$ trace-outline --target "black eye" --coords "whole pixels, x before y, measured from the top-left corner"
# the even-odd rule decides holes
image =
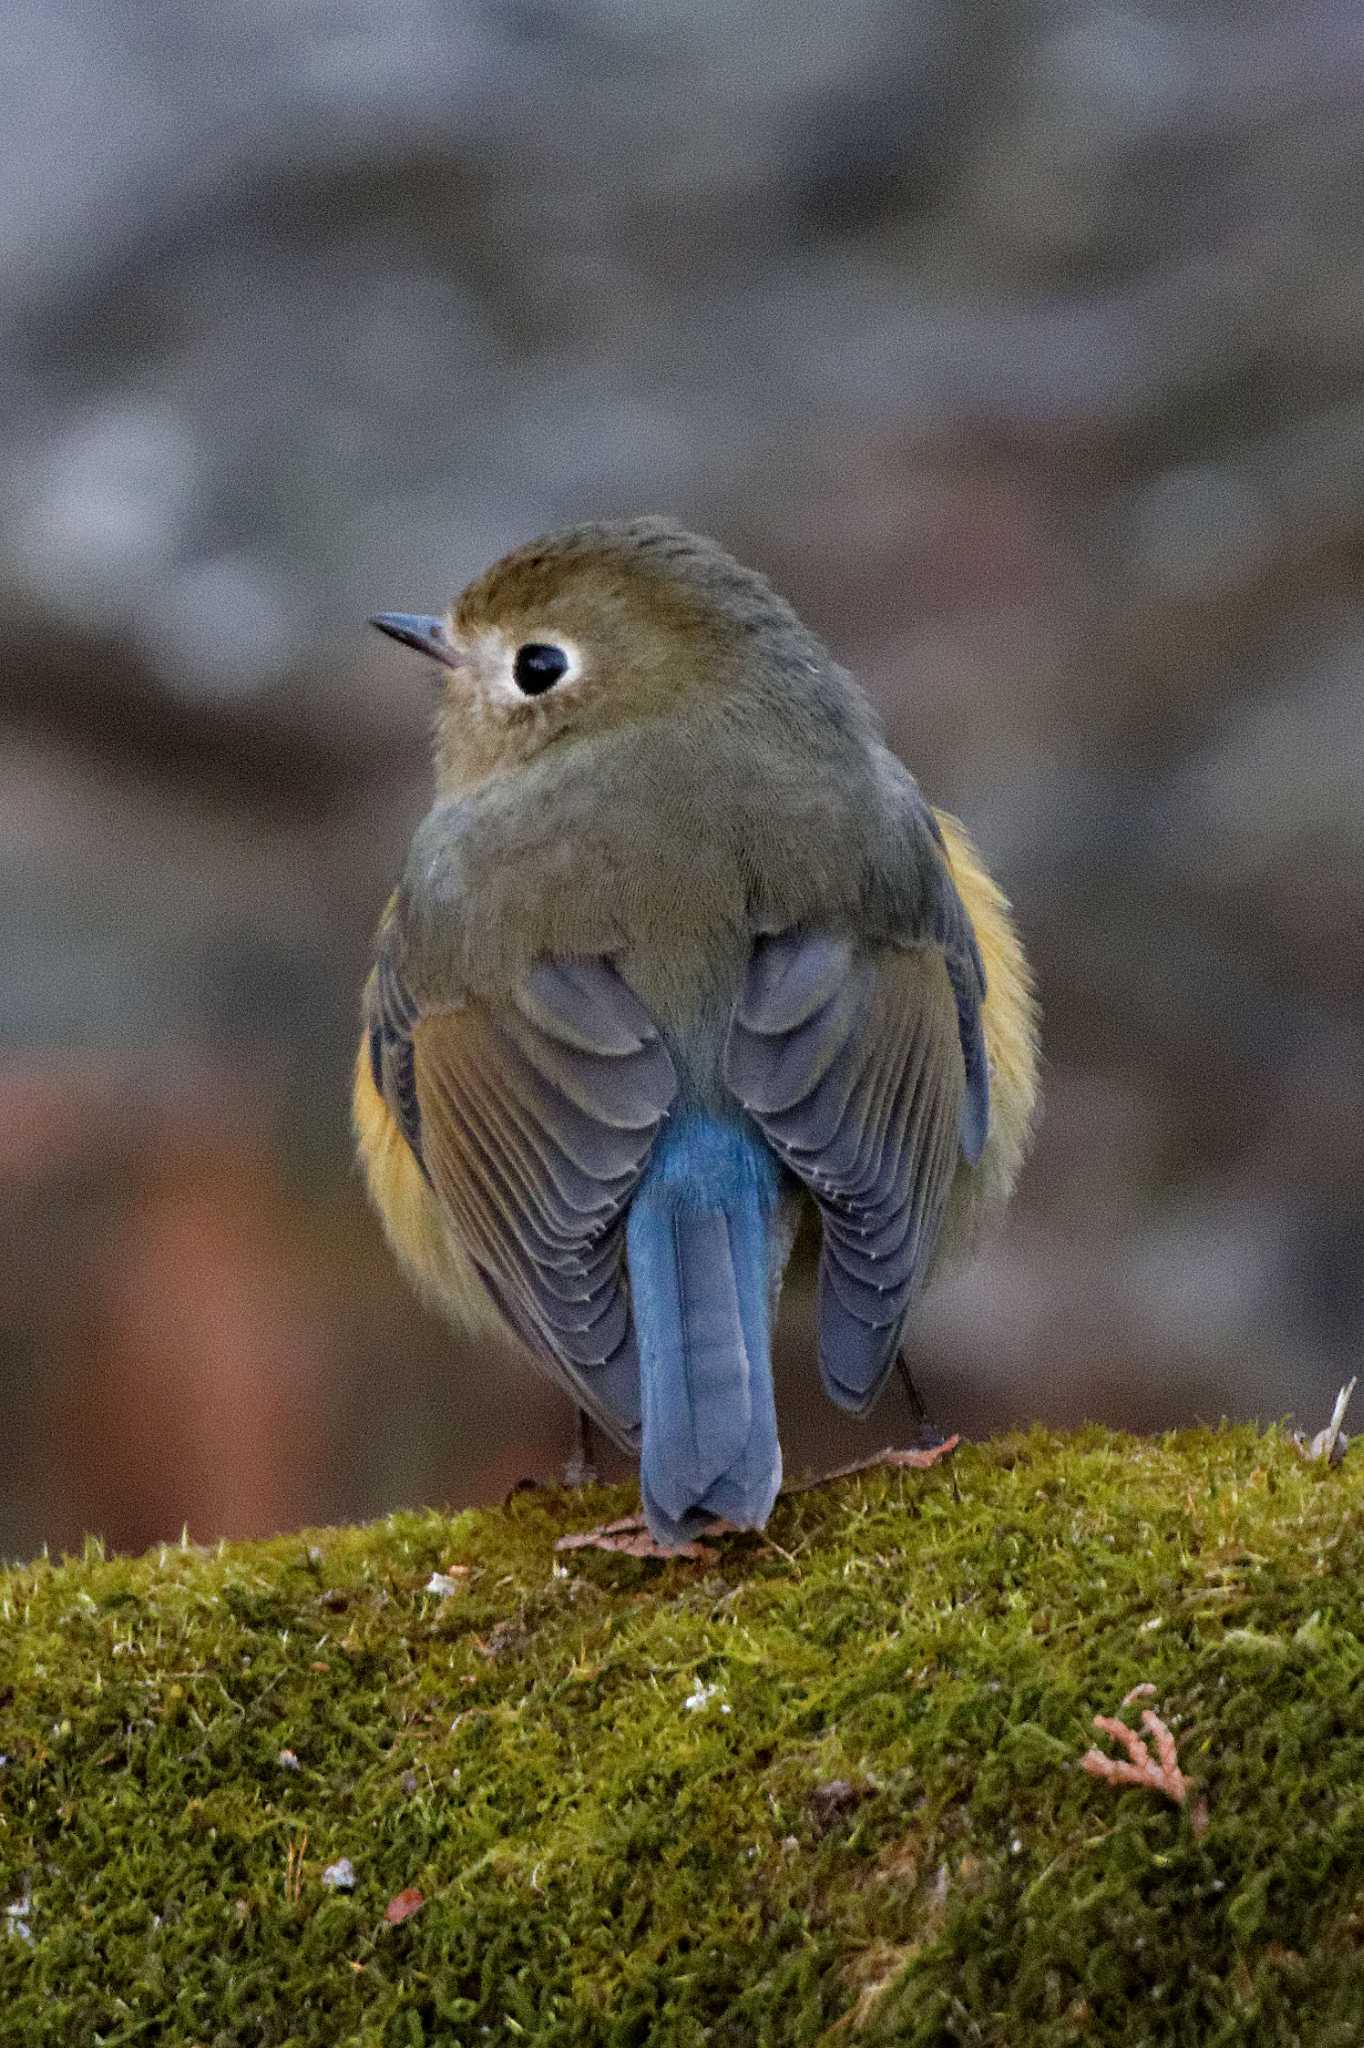
[[[570,665],[569,656],[559,647],[551,644],[527,643],[519,648],[514,659],[513,678],[518,688],[527,696],[537,696],[549,690],[567,671]]]

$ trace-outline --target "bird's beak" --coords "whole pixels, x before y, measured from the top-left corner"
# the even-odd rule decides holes
[[[444,621],[435,616],[400,613],[372,615],[368,622],[385,634],[452,669],[461,666],[459,657],[449,638]]]

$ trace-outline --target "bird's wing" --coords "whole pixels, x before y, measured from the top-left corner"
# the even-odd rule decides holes
[[[506,1000],[443,1006],[418,1003],[406,988],[390,931],[371,985],[368,1025],[373,1076],[497,1307],[542,1363],[619,1442],[637,1445],[640,1421],[639,1363],[625,1280],[623,1215],[677,1087],[672,1062],[644,1006],[605,960],[546,961],[535,966]]]
[[[757,937],[736,1005],[726,1051],[726,1082],[787,1166],[812,1194],[820,1210],[823,1240],[818,1320],[821,1369],[828,1392],[840,1405],[859,1412],[869,1405],[893,1362],[909,1308],[930,1267],[948,1192],[959,1160],[978,1161],[989,1121],[988,1068],[980,1020],[984,981],[968,922],[945,869],[934,878],[922,936],[881,945],[817,931],[786,929]]]

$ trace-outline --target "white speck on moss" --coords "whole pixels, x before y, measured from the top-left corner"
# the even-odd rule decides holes
[[[354,1889],[356,1880],[354,1870],[350,1859],[344,1857],[324,1869],[321,1880],[323,1886],[332,1891],[350,1891]]]

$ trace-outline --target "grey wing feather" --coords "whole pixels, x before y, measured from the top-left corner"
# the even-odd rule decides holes
[[[540,1361],[619,1442],[636,1446],[640,1427],[639,1359],[624,1270],[624,1213],[677,1088],[671,1060],[644,1006],[605,959],[539,963],[504,1002],[422,1006],[411,997],[389,944],[384,947],[372,997],[371,1054],[383,1076],[383,1091],[502,1315]]]
[[[388,1102],[419,1164],[424,1165],[421,1146],[420,1117],[416,1095],[411,1033],[417,1009],[400,977],[387,936],[381,946],[372,988],[369,1040],[371,1069],[376,1088]]]
[[[961,999],[943,946],[867,948],[852,940],[791,930],[758,937],[736,1006],[726,1053],[727,1083],[787,1166],[816,1199],[823,1227],[818,1327],[821,1368],[830,1397],[857,1412],[869,1405],[893,1361],[909,1306],[928,1272],[957,1159],[966,1155],[972,1055],[960,1026]]]

